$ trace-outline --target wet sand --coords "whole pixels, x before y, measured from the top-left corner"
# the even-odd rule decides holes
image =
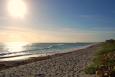
[[[11,62],[7,63],[4,62],[2,64],[3,66],[4,64],[5,63],[5,68],[2,68],[1,72],[0,70],[0,77],[85,77],[83,73],[83,69],[90,63],[92,58],[97,50],[99,46],[100,45],[96,44],[86,48],[70,52],[66,53],[57,54],[50,56],[43,57],[39,58],[35,58],[24,61],[18,62],[13,62],[15,63]],[[8,68],[10,69],[5,69]],[[88,77],[90,76],[85,76]],[[7,66],[9,67],[6,67]]]

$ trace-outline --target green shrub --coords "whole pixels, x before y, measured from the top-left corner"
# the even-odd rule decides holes
[[[115,52],[115,43],[103,43],[101,46],[100,50],[97,52],[97,55],[101,55],[106,54],[111,52]]]
[[[92,65],[91,65],[87,67],[86,67],[84,71],[86,74],[95,74],[96,71],[96,67]]]
[[[100,48],[97,50],[99,50],[96,54],[93,60],[93,65],[88,65],[90,66],[86,67],[85,72],[87,74],[95,74],[97,68],[98,68],[102,65],[108,66],[112,67],[110,66],[115,66],[115,41],[114,43],[104,42],[106,43],[102,43]],[[96,68],[96,66],[97,66],[97,67]]]

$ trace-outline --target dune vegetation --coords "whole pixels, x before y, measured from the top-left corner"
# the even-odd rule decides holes
[[[92,63],[87,66],[85,70],[86,75],[87,74],[91,74],[102,75],[99,77],[106,77],[104,75],[109,75],[107,77],[115,77],[114,73],[115,75],[115,40],[111,40],[113,39],[109,40],[105,40],[107,41],[103,43],[101,43],[101,47],[99,47],[98,51],[96,53],[95,57],[93,59]]]

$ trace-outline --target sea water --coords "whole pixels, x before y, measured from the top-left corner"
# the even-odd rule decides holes
[[[64,53],[72,51],[78,49],[86,47],[92,44],[93,43],[30,43],[32,44],[28,43],[9,43],[3,44],[5,43],[0,43],[0,61],[11,61],[22,60],[32,57],[39,57],[43,56],[52,55],[58,53]]]

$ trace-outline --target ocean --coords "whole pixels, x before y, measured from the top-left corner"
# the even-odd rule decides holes
[[[23,60],[33,57],[39,57],[43,56],[52,55],[58,53],[64,53],[76,50],[77,49],[83,48],[89,46],[93,44],[91,43],[30,43],[32,44],[28,43],[22,43],[14,42],[16,43],[12,42],[9,42],[11,43],[7,43],[3,44],[5,43],[0,43],[0,61],[12,61]]]

